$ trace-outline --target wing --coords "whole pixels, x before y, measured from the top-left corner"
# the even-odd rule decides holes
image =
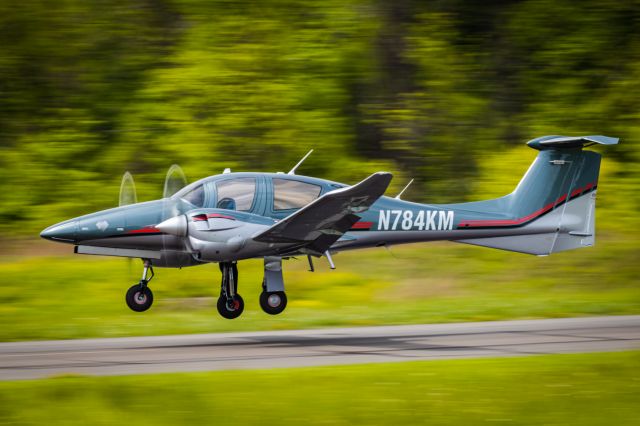
[[[360,218],[357,214],[365,211],[379,198],[384,194],[392,178],[391,173],[377,172],[354,186],[337,189],[325,194],[255,237],[255,241],[270,243],[287,243],[292,244],[291,250],[317,255],[324,253],[327,249],[356,223]]]

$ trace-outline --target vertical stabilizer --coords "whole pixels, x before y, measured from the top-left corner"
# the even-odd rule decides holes
[[[465,229],[476,228],[512,228],[510,235],[493,237],[458,240],[459,242],[538,255],[546,255],[556,252],[595,245],[595,201],[601,158],[600,154],[590,151],[584,151],[583,147],[596,143],[609,145],[617,143],[617,139],[600,136],[572,137],[547,136],[529,142],[528,145],[541,151],[512,194],[500,199],[483,202],[482,206],[484,210],[501,210],[501,219],[468,220],[461,224]]]

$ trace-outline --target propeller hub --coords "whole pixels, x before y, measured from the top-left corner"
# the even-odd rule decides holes
[[[181,237],[185,237],[187,234],[187,220],[185,215],[180,215],[167,219],[154,227],[161,231],[168,234],[177,236]]]

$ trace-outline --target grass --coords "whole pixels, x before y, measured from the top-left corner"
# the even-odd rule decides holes
[[[597,425],[640,425],[640,352],[627,352],[465,360],[430,361],[350,366],[91,378],[87,377],[63,377],[34,381],[0,383],[0,424],[94,425],[121,424],[153,425],[198,424],[272,424],[276,425],[417,424],[442,425],[456,424]]]
[[[138,280],[141,269],[140,261],[73,255],[29,256],[7,253],[0,257],[0,341],[165,334],[249,330],[309,328],[313,327],[446,322],[640,313],[640,287],[637,280],[639,268],[636,241],[628,235],[600,234],[597,247],[541,258],[451,243],[423,244],[393,248],[391,253],[382,248],[344,253],[334,256],[338,269],[330,272],[324,259],[317,261],[316,273],[307,272],[306,260],[285,262],[285,276],[290,304],[283,314],[275,317],[264,314],[257,303],[262,277],[262,264],[258,261],[240,262],[240,291],[247,304],[242,318],[231,321],[220,318],[215,308],[220,276],[216,264],[178,270],[158,269],[151,285],[156,301],[151,310],[142,314],[130,312],[124,302],[124,291]]]

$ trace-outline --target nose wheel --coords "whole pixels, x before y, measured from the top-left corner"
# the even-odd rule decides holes
[[[220,315],[227,319],[234,319],[240,316],[244,309],[244,302],[241,296],[237,294],[238,274],[237,266],[235,262],[220,262],[219,266],[222,274],[221,292],[217,302],[217,308]]]
[[[263,311],[268,314],[272,315],[276,315],[282,313],[286,307],[287,303],[287,298],[285,292],[281,291],[269,292],[263,291],[260,296],[260,305]]]
[[[153,269],[150,260],[143,260],[144,264],[143,274],[139,283],[129,288],[125,298],[127,304],[130,309],[136,312],[142,312],[148,310],[151,306],[153,302],[153,294],[148,285],[154,275]],[[151,274],[149,278],[147,278],[149,272]]]

